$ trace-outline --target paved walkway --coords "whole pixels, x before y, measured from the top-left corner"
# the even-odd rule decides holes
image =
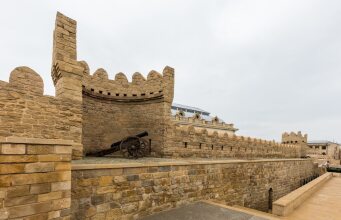
[[[267,220],[264,218],[260,217],[249,214],[242,212],[237,211],[218,205],[212,203],[202,202],[198,202],[193,204],[192,204],[162,212],[149,216],[143,218],[140,220]]]
[[[281,219],[286,220],[340,220],[341,218],[341,177],[333,177],[322,186],[322,188],[317,191],[293,212],[293,213],[286,217],[282,217]]]

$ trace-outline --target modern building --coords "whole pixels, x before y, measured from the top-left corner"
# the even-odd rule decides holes
[[[226,132],[228,135],[233,135],[238,129],[233,127],[235,125],[225,123],[222,119],[216,116],[211,116],[209,112],[205,110],[195,107],[174,103],[173,103],[171,108],[172,118],[175,123],[179,126],[192,126],[196,129],[200,129],[205,128],[208,132],[210,134],[216,131],[216,132],[221,135]]]
[[[318,158],[340,160],[340,144],[333,142],[325,140],[315,140],[313,141],[308,141],[308,145],[309,149],[307,153],[308,156]]]

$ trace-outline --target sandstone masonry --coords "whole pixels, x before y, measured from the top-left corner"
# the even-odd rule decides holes
[[[53,139],[21,138],[6,138],[0,140],[0,219],[23,219],[27,220],[44,219],[70,219],[71,193],[71,155],[73,142]]]
[[[299,187],[303,180],[314,177],[317,173],[315,165],[308,159],[299,159],[306,154],[303,145],[289,142],[281,144],[269,141],[217,132],[209,133],[206,129],[198,130],[191,126],[178,126],[171,118],[171,106],[174,94],[174,69],[166,66],[161,73],[152,70],[145,79],[139,72],[134,74],[131,83],[123,73],[116,74],[115,79],[109,79],[107,72],[101,68],[91,74],[86,62],[77,60],[76,22],[58,12],[53,37],[53,48],[51,74],[56,90],[56,97],[43,95],[44,87],[42,79],[36,72],[28,67],[17,67],[10,74],[8,82],[0,81],[0,219],[131,219],[201,199],[215,199],[232,205],[237,204],[262,210],[268,209],[268,191],[272,187],[274,198],[278,198]],[[152,156],[172,158],[175,162],[169,163],[134,165],[121,164],[121,167],[99,167],[94,164],[85,169],[71,168],[71,160],[81,160],[86,153],[108,148],[112,142],[145,130],[149,133],[148,139],[151,144]],[[181,163],[173,158],[223,158],[219,161],[210,160],[199,162]],[[252,160],[231,160],[231,158]]]

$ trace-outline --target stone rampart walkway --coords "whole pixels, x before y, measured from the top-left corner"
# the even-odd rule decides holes
[[[280,218],[286,220],[341,220],[341,177],[333,177],[327,182],[317,191],[300,206],[291,214],[289,216]]]

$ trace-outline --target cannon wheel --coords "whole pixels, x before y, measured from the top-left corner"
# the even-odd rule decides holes
[[[150,148],[150,147],[148,143],[145,139],[135,136],[129,136],[121,141],[120,145],[120,149],[123,155],[127,158],[131,158],[138,159],[139,157],[143,157],[149,154]]]

